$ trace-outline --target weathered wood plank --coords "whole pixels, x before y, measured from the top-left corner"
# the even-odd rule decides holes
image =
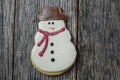
[[[34,37],[37,31],[38,24],[37,23],[36,19],[38,14],[41,13],[41,9],[45,6],[60,6],[63,10],[68,16],[68,20],[67,25],[68,29],[71,31],[72,37],[72,41],[76,44],[77,35],[76,37],[77,26],[77,2],[76,2],[77,0],[43,0],[16,0],[16,7],[15,24],[15,38],[14,57],[14,80],[54,80],[75,80],[76,74],[76,70],[75,66],[70,70],[64,74],[60,76],[52,77],[51,77],[41,74],[34,69],[31,63],[30,56],[31,51],[33,46],[34,46]]]
[[[13,60],[13,38],[14,22],[14,0],[0,0],[0,80],[12,80],[12,74],[13,66],[12,68],[13,64],[12,66]]]
[[[79,53],[77,61],[78,61],[77,70],[77,80],[120,80],[120,0],[80,0],[79,4],[81,8],[79,8],[79,21],[82,21],[77,25],[79,25],[78,40],[78,48]],[[81,17],[81,13],[82,11],[82,15]]]

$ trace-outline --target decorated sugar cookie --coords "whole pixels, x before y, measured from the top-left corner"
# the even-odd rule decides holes
[[[39,23],[38,22],[39,26],[38,31],[35,36],[34,41],[35,39],[35,44],[32,50],[31,55],[31,60],[34,67],[40,72],[44,74],[51,75],[59,75],[67,71],[72,66],[75,61],[77,53],[76,54],[76,50],[72,42],[71,41],[71,36],[69,32],[66,27],[65,22],[66,18],[65,14],[62,13],[60,8],[56,7],[46,7],[45,9],[44,7],[42,14],[41,13],[38,17]]]

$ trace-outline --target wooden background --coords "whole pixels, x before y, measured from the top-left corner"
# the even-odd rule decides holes
[[[120,0],[0,0],[0,80],[120,80]],[[75,45],[78,53],[76,63],[75,61],[74,67],[64,74],[59,76],[53,77],[47,76],[40,73],[34,69],[32,65],[30,60],[30,56],[31,50],[34,45],[34,36],[37,31],[38,24],[36,20],[37,15],[39,14],[44,6],[58,6],[62,8],[63,10],[67,15],[68,16],[67,27],[71,33],[72,37],[72,41]]]

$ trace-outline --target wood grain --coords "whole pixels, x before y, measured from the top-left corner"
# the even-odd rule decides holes
[[[75,80],[76,76],[76,67],[73,68],[64,74],[60,76],[52,77],[41,74],[33,68],[32,64],[31,63],[30,57],[31,51],[33,47],[35,42],[34,41],[34,37],[37,31],[38,24],[36,20],[38,14],[41,13],[43,7],[48,6],[58,6],[62,8],[65,13],[66,13],[68,17],[67,28],[71,31],[72,37],[72,41],[76,44],[77,35],[76,37],[77,26],[77,0],[43,0],[16,0],[15,23],[15,31],[14,54],[14,78],[12,79],[17,80]]]
[[[120,0],[0,0],[0,80],[120,80]],[[36,33],[38,28],[38,24],[36,20],[38,14],[42,12],[42,8],[46,6],[57,6],[61,7],[68,17],[68,21],[66,23],[67,27],[71,33],[72,37],[72,41],[75,45],[78,52],[77,60],[73,68],[64,74],[59,76],[53,77],[47,76],[40,73],[34,69],[31,63],[30,57],[31,51],[34,45],[34,37]]]
[[[13,65],[13,39],[14,23],[14,0],[8,1],[10,0],[0,0],[0,80],[12,80],[13,67],[12,63]]]
[[[77,68],[77,80],[120,80],[120,1],[118,0],[80,0],[79,2],[79,6],[81,6],[81,8],[79,8],[79,22],[80,20],[78,31],[78,50],[79,54],[77,60],[78,63]],[[82,16],[81,14],[82,12]]]

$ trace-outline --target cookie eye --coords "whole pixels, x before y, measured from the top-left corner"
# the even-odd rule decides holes
[[[54,25],[54,22],[52,22],[52,25]]]
[[[50,25],[50,22],[47,23]]]

